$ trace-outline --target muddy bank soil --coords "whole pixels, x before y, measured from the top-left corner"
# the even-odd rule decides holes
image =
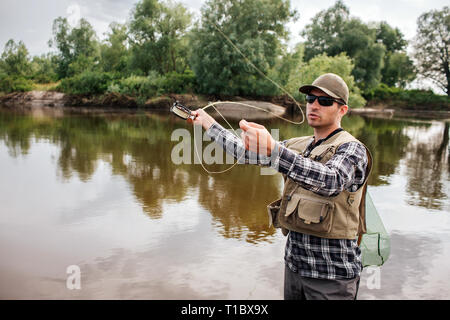
[[[173,103],[177,101],[194,110],[205,106],[210,102],[224,101],[224,103],[216,106],[220,113],[227,118],[252,120],[272,118],[276,116],[283,117],[292,117],[300,114],[300,110],[295,102],[287,96],[267,97],[210,96],[190,94],[171,94],[149,99],[143,104],[139,105],[136,98],[117,93],[109,93],[102,95],[74,95],[53,91],[31,91],[11,93],[0,97],[0,106],[25,108],[44,107],[50,107],[91,112],[111,111],[116,110],[124,111],[143,110],[168,111]],[[349,108],[349,114],[386,118],[391,118],[395,116],[428,118],[433,119],[450,119],[450,111],[416,110],[409,110],[401,108],[394,108],[381,104],[374,105],[369,103],[367,107],[358,109]],[[270,112],[270,113],[240,105],[227,104],[226,101],[240,102],[256,106]],[[212,107],[207,111],[214,116],[219,116]]]
[[[30,91],[11,93],[0,97],[0,105],[13,108],[27,108],[48,107],[61,108],[75,110],[78,108],[84,112],[97,112],[100,110],[110,111],[112,110],[131,111],[136,109],[149,111],[153,110],[164,111],[168,111],[174,102],[178,101],[182,104],[194,110],[198,108],[204,107],[211,101],[224,101],[224,103],[215,106],[223,116],[233,119],[233,118],[240,119],[245,118],[249,120],[270,118],[276,116],[294,115],[300,113],[295,102],[287,97],[260,97],[256,100],[251,97],[207,96],[188,94],[171,94],[149,99],[143,104],[139,104],[135,98],[117,93],[109,93],[102,95],[74,95],[53,91]],[[270,113],[241,105],[227,104],[226,101],[242,102],[269,111]],[[213,108],[209,108],[208,112],[217,115]]]

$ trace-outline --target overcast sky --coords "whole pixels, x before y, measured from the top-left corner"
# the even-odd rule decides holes
[[[17,42],[22,39],[32,56],[50,51],[47,43],[52,34],[52,24],[54,19],[60,16],[69,18],[69,22],[75,23],[81,17],[87,19],[92,25],[100,38],[104,38],[104,34],[108,29],[108,25],[114,21],[123,23],[129,19],[130,12],[137,0],[4,0],[0,0],[0,52],[2,52],[5,44],[11,38]],[[448,0],[343,0],[350,9],[351,15],[358,17],[365,21],[387,21],[391,26],[398,27],[409,41],[414,37],[416,30],[416,20],[419,15],[432,9],[441,9],[448,4]],[[298,34],[316,13],[333,5],[336,0],[291,0],[291,4],[299,13],[300,18],[297,22],[288,24],[292,39],[290,43],[294,44],[302,40]],[[194,13],[199,14],[204,0],[181,0],[181,2]]]

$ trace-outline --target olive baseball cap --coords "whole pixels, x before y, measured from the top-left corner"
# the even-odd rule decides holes
[[[349,91],[348,87],[343,79],[339,76],[335,74],[331,73],[327,73],[320,76],[316,79],[314,81],[311,85],[304,85],[299,88],[300,92],[307,94],[314,89],[318,89],[324,92],[330,96],[336,99],[343,100],[341,101],[348,105]]]

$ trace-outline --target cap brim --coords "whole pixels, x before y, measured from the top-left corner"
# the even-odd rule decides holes
[[[309,94],[311,90],[316,89],[323,91],[323,92],[332,97],[339,100],[343,101],[342,99],[333,93],[329,90],[325,88],[317,86],[311,85],[304,85],[299,88],[299,91],[306,94]]]

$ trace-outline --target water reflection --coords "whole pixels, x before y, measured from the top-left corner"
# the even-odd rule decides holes
[[[421,206],[430,209],[442,209],[445,200],[448,200],[448,190],[445,191],[448,179],[448,171],[444,170],[449,166],[448,158],[449,128],[449,123],[436,123],[432,131],[427,128],[408,128],[408,134],[414,136],[416,143],[408,145],[406,161],[408,184],[407,182],[408,203],[412,205]]]
[[[113,173],[126,179],[134,195],[147,215],[152,219],[161,219],[164,215],[163,204],[171,201],[178,202],[198,196],[198,204],[210,213],[219,233],[228,238],[242,238],[251,243],[270,240],[276,230],[268,228],[265,205],[270,201],[278,197],[281,191],[281,179],[279,175],[265,176],[259,174],[259,168],[254,166],[237,166],[226,174],[207,175],[199,165],[175,165],[170,158],[171,150],[178,141],[170,141],[170,133],[176,128],[186,128],[192,132],[192,128],[185,123],[172,117],[145,114],[84,116],[78,115],[51,117],[26,115],[3,110],[0,114],[0,141],[4,141],[11,157],[26,156],[34,141],[46,141],[58,147],[57,166],[58,174],[62,182],[71,180],[75,174],[82,181],[89,181],[102,161],[110,165]],[[408,181],[406,191],[408,204],[433,209],[443,209],[448,201],[449,161],[448,143],[448,123],[428,123],[392,120],[366,119],[358,116],[345,118],[342,126],[367,145],[372,152],[374,160],[373,172],[369,184],[373,186],[387,185],[403,160],[406,164]],[[274,120],[265,122],[269,128],[279,128],[280,139],[311,134],[311,130],[306,124],[297,126]]]
[[[68,115],[61,113],[48,115],[44,112],[21,113],[0,109],[0,207],[0,298],[137,299],[144,298],[167,299],[281,299],[282,295],[284,237],[268,225],[265,204],[281,195],[282,181],[280,175],[261,175],[259,167],[238,165],[226,174],[208,175],[200,165],[176,165],[170,160],[171,150],[179,141],[169,141],[174,129],[183,128],[192,132],[192,128],[181,120],[165,115],[136,114]],[[448,123],[374,119],[351,117],[343,119],[343,127],[365,143],[372,151],[374,164],[369,190],[392,237],[392,256],[382,269],[381,290],[368,290],[362,277],[360,299],[381,298],[446,298],[448,293],[450,251],[448,238],[450,203],[449,130]],[[275,120],[264,122],[268,127],[279,129],[280,139],[313,134],[307,125],[297,126]],[[83,291],[70,291],[65,288],[66,266],[78,264],[83,272]],[[209,165],[210,170],[223,170],[230,165]]]
[[[279,183],[279,179],[278,175],[266,176],[259,175],[259,168],[243,167],[233,168],[227,175],[218,175],[212,178],[205,175],[201,176],[199,187],[200,188],[199,199],[200,204],[210,212],[215,220],[221,225],[220,232],[224,237],[234,237],[239,238],[244,235],[247,241],[254,243],[267,238],[267,236],[273,235],[275,231],[273,228],[268,229],[268,222],[266,213],[266,203],[268,200],[275,199],[280,196]]]
[[[414,125],[414,123],[407,123],[403,121],[397,121],[393,120],[389,121],[380,119],[365,119],[365,124],[363,129],[356,133],[354,135],[370,148],[373,158],[373,167],[369,182],[369,185],[374,185],[376,186],[389,184],[389,177],[394,174],[400,160],[404,157],[408,143],[410,142],[410,138],[402,132],[404,127]]]
[[[365,269],[361,276],[361,281],[358,297],[360,299],[447,299],[450,293],[448,285],[448,281],[450,281],[450,273],[448,270],[448,256],[445,256],[445,251],[449,249],[449,241],[448,234],[437,233],[432,236],[420,233],[416,234],[400,233],[394,232],[391,236],[392,250],[390,258],[380,271],[380,279],[379,288],[368,287],[366,279],[372,277]]]

